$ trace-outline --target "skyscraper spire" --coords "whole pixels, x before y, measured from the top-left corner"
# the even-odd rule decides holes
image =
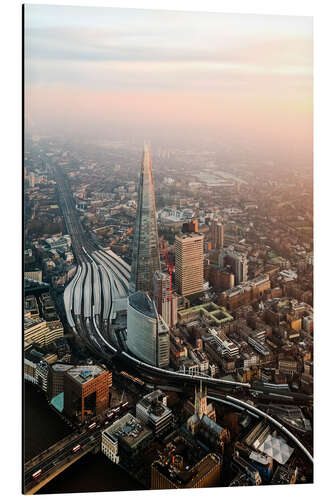
[[[138,200],[136,218],[136,225],[134,237],[133,248],[131,271],[130,288],[131,292],[139,291],[148,292],[152,297],[153,285],[153,279],[155,271],[160,269],[159,247],[157,226],[155,200],[152,172],[151,153],[149,144],[145,141],[142,160],[140,178],[138,192]]]

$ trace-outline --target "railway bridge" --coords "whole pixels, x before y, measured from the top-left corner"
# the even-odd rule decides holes
[[[54,172],[59,190],[60,202],[67,227],[71,235],[73,248],[78,263],[77,272],[64,291],[64,302],[68,323],[81,338],[89,348],[95,352],[108,364],[113,358],[117,358],[121,364],[128,366],[140,373],[143,379],[149,377],[149,382],[153,381],[168,386],[183,388],[185,383],[195,384],[203,381],[211,391],[218,389],[221,396],[230,403],[252,411],[257,415],[263,416],[257,408],[248,407],[246,402],[233,398],[230,394],[233,390],[245,391],[249,395],[253,390],[251,384],[199,375],[191,375],[151,366],[133,357],[125,351],[111,339],[114,322],[119,312],[126,312],[129,289],[130,266],[111,250],[100,247],[84,230],[78,218],[73,199],[60,169],[55,168]],[[262,388],[262,392],[267,399],[284,400],[289,404],[297,398],[307,399],[302,395],[288,394],[284,391]],[[296,443],[311,461],[313,459],[301,443]],[[296,438],[288,431],[287,435],[291,439]]]
[[[34,494],[58,475],[84,456],[90,452],[99,452],[101,444],[101,430],[93,432],[88,430],[80,433],[76,432],[66,437],[24,464],[24,469],[23,486],[24,494]]]

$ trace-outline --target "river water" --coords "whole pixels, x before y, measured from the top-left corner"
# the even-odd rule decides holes
[[[144,488],[122,469],[110,461],[102,452],[95,454],[89,453],[58,476],[40,490],[37,494],[56,493],[72,493],[139,490]],[[24,449],[25,461],[37,455],[73,431],[56,412],[52,410],[42,392],[30,384],[25,383]]]

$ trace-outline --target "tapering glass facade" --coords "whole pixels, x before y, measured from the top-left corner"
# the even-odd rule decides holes
[[[136,219],[136,225],[134,237],[133,248],[131,271],[130,288],[130,292],[139,291],[143,291],[152,294],[153,290],[153,279],[155,271],[160,269],[159,247],[156,214],[155,200],[150,147],[145,145],[143,154],[139,185],[138,194],[138,201]]]

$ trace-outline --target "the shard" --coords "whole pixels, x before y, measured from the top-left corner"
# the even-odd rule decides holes
[[[153,291],[153,280],[155,271],[160,270],[160,264],[159,247],[157,225],[155,200],[150,147],[147,143],[144,147],[138,191],[138,198],[136,218],[136,225],[133,246],[130,286],[130,292],[141,291],[149,293],[152,298]]]

